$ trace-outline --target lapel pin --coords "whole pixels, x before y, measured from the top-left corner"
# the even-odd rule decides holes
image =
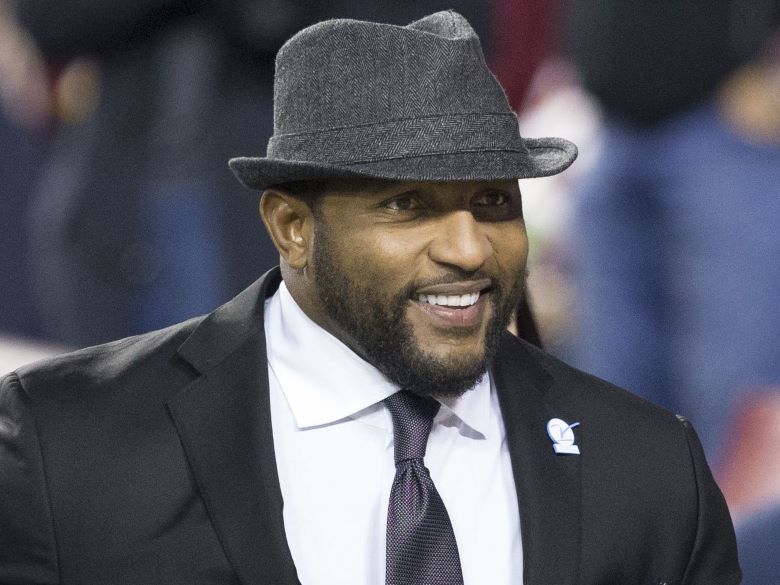
[[[579,422],[569,424],[562,420],[557,418],[551,418],[547,424],[547,432],[550,438],[553,442],[553,447],[556,454],[569,454],[580,455],[579,447],[575,443],[575,437],[572,429],[579,426]]]

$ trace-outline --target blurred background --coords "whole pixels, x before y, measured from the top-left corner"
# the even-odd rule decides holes
[[[780,487],[780,0],[447,0],[133,0],[0,0],[0,373],[41,357],[161,327],[207,311],[226,301],[278,261],[257,214],[258,196],[240,187],[225,164],[232,155],[263,155],[272,130],[273,55],[282,43],[298,29],[325,18],[346,17],[404,24],[436,10],[453,8],[468,18],[481,36],[488,60],[517,111],[523,136],[565,136],[579,145],[580,157],[566,174],[521,182],[531,246],[529,293],[545,346],[560,357],[693,420],[737,525],[747,585],[780,582]]]

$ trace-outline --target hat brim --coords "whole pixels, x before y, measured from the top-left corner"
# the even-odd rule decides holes
[[[262,157],[244,157],[234,158],[229,161],[230,168],[242,184],[253,190],[263,190],[269,187],[294,181],[347,178],[375,178],[393,180],[424,181],[464,181],[518,179],[544,177],[560,173],[571,165],[577,156],[577,147],[569,141],[561,138],[522,139],[529,152],[521,152],[501,150],[493,151],[470,151],[443,154],[417,155],[413,156],[337,165]]]

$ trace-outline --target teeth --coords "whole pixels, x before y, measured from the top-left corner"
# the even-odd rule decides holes
[[[418,295],[419,302],[435,305],[454,307],[467,307],[475,304],[479,298],[480,293],[478,292],[459,295],[428,295],[422,294]]]

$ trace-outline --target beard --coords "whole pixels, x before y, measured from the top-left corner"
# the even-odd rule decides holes
[[[318,222],[313,260],[317,292],[323,308],[328,316],[349,336],[348,346],[377,369],[390,381],[405,390],[422,396],[457,397],[473,387],[485,375],[497,352],[500,338],[524,289],[525,271],[520,271],[509,287],[504,287],[489,275],[452,270],[434,281],[413,284],[393,295],[382,296],[368,285],[351,279],[335,258],[323,222]],[[492,307],[491,317],[486,327],[482,353],[466,359],[459,357],[441,357],[426,351],[415,338],[413,328],[406,315],[408,304],[419,287],[488,277],[493,282],[489,301]]]

